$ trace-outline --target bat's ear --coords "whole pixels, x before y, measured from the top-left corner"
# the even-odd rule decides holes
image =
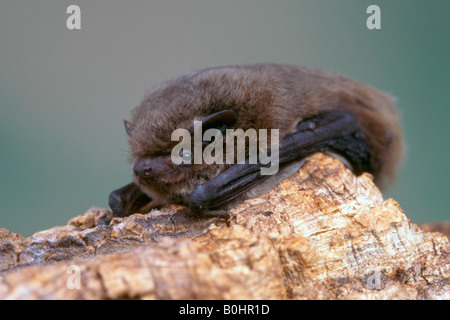
[[[129,137],[132,137],[133,132],[133,128],[134,129],[132,124],[126,120],[124,120],[124,124],[126,132]]]
[[[214,128],[221,130],[231,127],[235,123],[237,119],[237,115],[235,111],[231,110],[224,110],[219,112],[209,115],[201,119],[202,125],[202,129],[205,130],[209,129]],[[187,129],[188,131],[193,132],[195,127],[193,125]]]

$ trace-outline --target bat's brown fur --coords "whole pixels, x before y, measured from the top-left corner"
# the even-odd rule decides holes
[[[129,140],[133,162],[139,158],[170,157],[171,150],[176,143],[171,141],[171,135],[174,130],[180,128],[189,128],[193,122],[213,113],[228,109],[238,113],[234,128],[275,129],[280,129],[280,139],[292,132],[301,120],[317,114],[339,110],[349,111],[355,115],[367,141],[371,156],[370,166],[378,185],[387,176],[393,178],[403,154],[402,133],[397,112],[392,105],[392,98],[369,86],[340,75],[316,69],[298,66],[269,64],[253,64],[255,65],[218,67],[184,74],[154,87],[146,96],[141,104],[132,111],[131,125],[133,132]],[[193,165],[189,167],[170,166],[166,177],[149,184],[136,179],[136,183],[154,200],[154,205],[176,202],[185,202],[195,187],[215,176],[225,169],[226,165]],[[174,180],[168,177],[173,175],[178,177]]]

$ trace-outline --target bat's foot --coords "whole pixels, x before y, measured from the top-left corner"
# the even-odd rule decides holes
[[[343,162],[345,166],[352,170],[357,176],[364,172],[373,172],[374,168],[371,167],[371,155],[363,133],[360,128],[356,118],[352,113],[337,111],[318,115],[304,120],[298,124],[297,131],[287,137],[284,142],[283,149],[293,150],[290,152],[284,152],[281,157],[280,162],[284,162],[296,156],[301,157],[317,152],[323,152],[337,158]]]
[[[144,194],[133,182],[123,187],[113,191],[109,196],[108,202],[110,207],[113,212],[114,216],[119,217],[125,217],[140,211],[140,210],[151,202],[151,198]]]

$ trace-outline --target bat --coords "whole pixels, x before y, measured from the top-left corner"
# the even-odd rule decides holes
[[[124,122],[130,148],[133,167],[133,182],[112,192],[109,197],[109,204],[115,216],[127,216],[136,212],[147,212],[151,209],[172,203],[185,204],[197,217],[216,216],[226,218],[228,210],[245,200],[259,195],[271,189],[282,180],[296,173],[303,163],[306,156],[318,152],[328,153],[340,158],[357,176],[366,171],[372,174],[377,185],[382,186],[386,177],[394,179],[397,168],[403,157],[403,141],[401,125],[391,97],[367,85],[338,74],[302,66],[275,64],[254,64],[250,65],[214,67],[183,74],[153,87],[147,94],[140,105],[131,111],[131,120]],[[275,175],[262,175],[261,170],[269,165],[259,160],[250,162],[249,147],[245,147],[245,158],[243,162],[227,163],[184,162],[176,164],[171,156],[179,141],[173,141],[172,135],[175,130],[182,129],[195,134],[195,123],[201,124],[201,134],[205,134],[211,128],[222,134],[235,129],[277,131],[279,141],[277,155],[279,170]],[[190,160],[198,153],[183,147],[179,154],[181,159]],[[214,139],[201,140],[201,151]],[[276,149],[270,148],[266,151],[270,154]]]

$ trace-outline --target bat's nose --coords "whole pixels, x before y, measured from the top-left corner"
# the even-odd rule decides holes
[[[150,159],[142,158],[138,158],[135,162],[133,167],[133,171],[136,177],[149,178],[152,174],[153,172],[152,163]]]
[[[135,175],[139,177],[148,177],[150,176],[152,172],[152,169],[150,165],[143,166],[138,163],[134,165],[133,170]]]
[[[163,157],[157,157],[153,158],[138,158],[135,162],[133,169],[135,176],[140,178],[147,179],[151,179],[160,177],[162,175],[167,173],[169,169],[168,160]]]

